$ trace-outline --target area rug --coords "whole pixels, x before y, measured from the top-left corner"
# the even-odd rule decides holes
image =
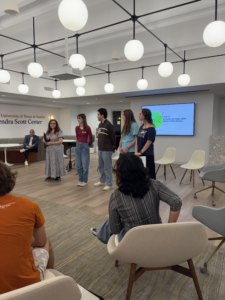
[[[107,253],[107,247],[96,239],[90,232],[90,228],[99,226],[107,218],[95,214],[37,199],[30,199],[38,203],[46,219],[46,231],[52,242],[55,256],[55,269],[66,275],[71,276],[78,283],[85,288],[102,297],[106,300],[122,300],[126,298],[126,292],[128,281],[130,265],[120,264],[118,269],[114,267],[114,262]],[[133,288],[131,300],[138,300],[198,300],[197,294],[192,279],[169,270],[163,271],[147,272],[138,279]],[[210,262],[207,274],[201,274],[199,270],[207,256],[215,248],[209,244],[206,250],[200,255],[194,259],[194,263],[202,292],[204,300],[225,300],[225,250],[221,249]],[[151,255],[151,248],[148,253]]]

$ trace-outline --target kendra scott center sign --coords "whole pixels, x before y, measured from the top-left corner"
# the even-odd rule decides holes
[[[43,119],[47,118],[44,116],[34,115],[32,116],[23,114],[21,115],[10,115],[1,113],[0,125],[1,124],[19,124],[42,124],[43,120]]]

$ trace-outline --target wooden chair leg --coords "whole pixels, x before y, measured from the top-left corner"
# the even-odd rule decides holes
[[[158,170],[157,168],[156,175],[157,175],[159,169],[161,165],[159,165]]]
[[[118,267],[119,265],[119,261],[117,259],[115,262],[115,267]]]
[[[194,265],[192,259],[188,260],[188,263],[190,270],[192,274],[193,279],[195,286],[198,296],[199,300],[203,300],[203,298],[199,284],[197,276],[195,270]]]
[[[176,177],[174,171],[172,167],[172,165],[170,165],[170,167],[172,171],[175,178],[176,180]]]
[[[135,264],[131,264],[130,273],[128,285],[126,297],[126,300],[130,300],[132,291],[133,285],[135,281],[135,274],[137,265]]]
[[[193,189],[194,187],[194,169],[193,171]]]
[[[205,185],[204,180],[202,180],[204,187]],[[200,175],[200,170],[198,170],[198,171]]]
[[[181,184],[187,172],[187,170],[186,170],[180,182],[180,184]]]

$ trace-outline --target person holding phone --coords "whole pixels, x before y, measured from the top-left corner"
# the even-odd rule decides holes
[[[48,127],[45,138],[43,138],[43,143],[47,146],[46,151],[46,161],[45,168],[46,180],[53,180],[56,182],[61,181],[61,176],[65,176],[66,175],[63,155],[63,147],[62,145],[64,137],[63,133],[58,124],[57,120],[54,119],[49,121]]]
[[[87,185],[88,181],[89,165],[90,161],[90,151],[89,149],[93,141],[91,128],[87,125],[86,116],[85,114],[78,114],[77,118],[79,125],[75,129],[77,141],[77,144],[75,149],[76,167],[77,172],[79,176],[79,181],[77,185],[81,187],[83,187]]]
[[[137,134],[138,136],[139,127],[137,124],[132,110],[128,109],[123,112],[123,116],[122,117],[124,121],[124,125],[122,130],[121,137],[119,145],[119,150],[120,154],[133,153],[135,152],[135,141]]]
[[[135,155],[140,156],[145,156],[146,158],[146,166],[149,172],[150,178],[152,179],[156,179],[155,169],[154,154],[154,145],[156,133],[155,127],[153,123],[151,110],[147,109],[142,109],[139,114],[139,120],[143,122],[143,125],[140,127],[138,135],[136,139],[135,150]]]

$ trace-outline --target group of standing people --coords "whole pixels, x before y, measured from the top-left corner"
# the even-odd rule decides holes
[[[146,156],[146,166],[149,172],[150,178],[155,179],[154,146],[156,131],[152,119],[151,111],[147,109],[142,109],[139,114],[139,119],[142,123],[140,129],[137,123],[132,110],[128,109],[123,112],[124,125],[122,129],[121,137],[119,145],[119,151],[120,155],[128,153],[132,153],[138,156]],[[112,156],[116,149],[116,139],[113,125],[107,119],[108,113],[106,109],[100,108],[98,111],[97,116],[99,123],[98,131],[97,135],[98,139],[98,164],[100,175],[99,182],[94,184],[95,187],[104,186],[103,190],[107,191],[112,188],[113,184],[112,171]],[[46,147],[46,164],[45,168],[46,180],[60,181],[62,176],[66,175],[63,156],[63,147],[62,145],[64,137],[63,133],[59,126],[58,122],[55,120],[50,120],[45,138],[42,139]],[[75,129],[77,144],[75,150],[76,168],[79,178],[78,186],[83,187],[87,185],[88,181],[90,158],[90,153],[89,149],[93,141],[91,128],[88,126],[85,113],[77,115],[78,125]]]

